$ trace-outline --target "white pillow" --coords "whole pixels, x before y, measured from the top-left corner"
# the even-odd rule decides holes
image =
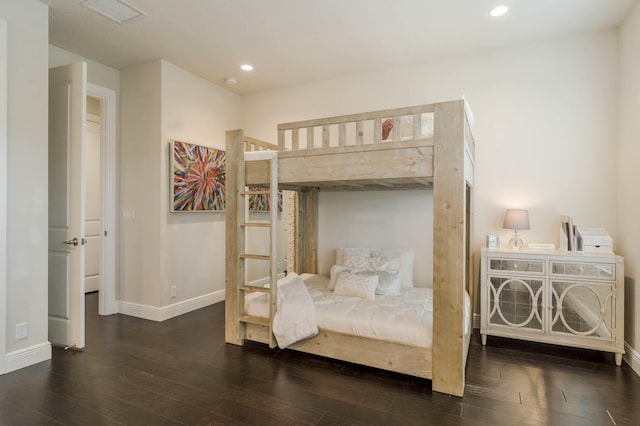
[[[351,268],[362,269],[370,269],[371,257],[367,255],[368,256],[354,255],[344,254],[336,263],[343,266]]]
[[[372,273],[378,276],[378,284],[375,293],[378,295],[395,296],[400,295],[401,285],[401,274],[399,270],[394,271],[376,271]]]
[[[371,256],[369,263],[369,269],[375,271],[399,271],[401,274],[401,269],[402,263],[400,257],[392,256],[376,256]]]
[[[350,271],[354,271],[354,268],[352,268],[342,265],[341,265],[336,264],[331,267],[330,274],[330,280],[327,288],[330,290],[334,290],[337,282],[339,272]]]
[[[400,264],[401,286],[404,288],[409,288],[413,287],[413,269],[415,256],[413,249],[372,249],[371,256],[373,257],[400,258]]]
[[[334,292],[337,295],[358,297],[370,300],[375,300],[375,293],[378,282],[378,275],[366,275],[348,272],[344,271],[337,274],[338,276]]]
[[[401,261],[400,257],[389,257],[383,256],[365,257],[357,255],[343,255],[340,264],[341,265],[353,268],[362,269],[373,271],[389,271],[400,270],[401,266]]]
[[[342,260],[345,255],[351,256],[370,257],[372,248],[336,248],[336,264],[341,264]]]
[[[374,275],[378,276],[378,284],[375,290],[375,294],[392,296],[393,295],[399,295],[401,287],[401,274],[399,270],[381,271],[374,271],[363,269],[353,268],[341,265],[333,265],[330,271],[330,280],[327,288],[330,290],[334,290],[340,273],[347,273],[370,276]]]

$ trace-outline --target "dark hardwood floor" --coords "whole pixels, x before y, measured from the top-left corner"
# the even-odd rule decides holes
[[[84,353],[54,349],[53,359],[0,377],[0,425],[173,425],[177,424],[334,425],[640,425],[640,379],[627,364],[616,368],[612,355],[489,337],[488,347],[481,347],[476,329],[469,354],[466,391],[464,399],[431,392],[431,382],[287,351],[269,349],[263,345],[247,343],[243,348],[224,344],[224,304],[218,304],[160,323],[119,315],[100,318],[97,314],[97,294],[87,295],[86,348]]]

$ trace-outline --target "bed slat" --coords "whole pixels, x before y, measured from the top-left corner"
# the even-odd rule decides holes
[[[284,151],[285,149],[285,134],[284,130],[278,130],[278,150],[280,151]]]
[[[422,137],[422,131],[421,118],[422,114],[420,113],[417,113],[413,114],[413,137],[414,139],[418,139]]]
[[[294,150],[294,151],[299,149],[299,129],[292,129],[292,150]]]
[[[401,125],[402,127],[401,120],[401,116],[394,116],[393,119],[393,141],[398,143],[401,139],[402,133]]]
[[[322,126],[322,146],[325,148],[330,146],[330,126],[328,125],[324,125],[326,126]]]

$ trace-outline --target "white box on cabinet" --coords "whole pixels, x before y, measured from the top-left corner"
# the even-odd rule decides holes
[[[613,253],[613,245],[612,240],[604,228],[598,227],[577,227],[578,250],[586,252],[601,253]]]

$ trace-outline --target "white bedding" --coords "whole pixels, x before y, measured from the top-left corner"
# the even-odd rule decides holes
[[[318,328],[359,336],[396,342],[421,347],[432,347],[432,290],[428,288],[402,288],[400,296],[376,296],[375,301],[349,296],[337,296],[327,289],[329,278],[322,276],[302,273],[301,277],[305,283],[316,309],[316,319]],[[267,296],[258,292],[245,296],[245,308],[248,315],[268,317]],[[469,336],[471,327],[470,318],[470,300],[465,291],[465,336]]]
[[[273,319],[273,333],[280,348],[285,348],[298,341],[318,334],[318,328],[316,318],[316,311],[312,300],[303,280],[297,274],[293,273],[282,279],[278,280],[278,292],[277,309]]]

